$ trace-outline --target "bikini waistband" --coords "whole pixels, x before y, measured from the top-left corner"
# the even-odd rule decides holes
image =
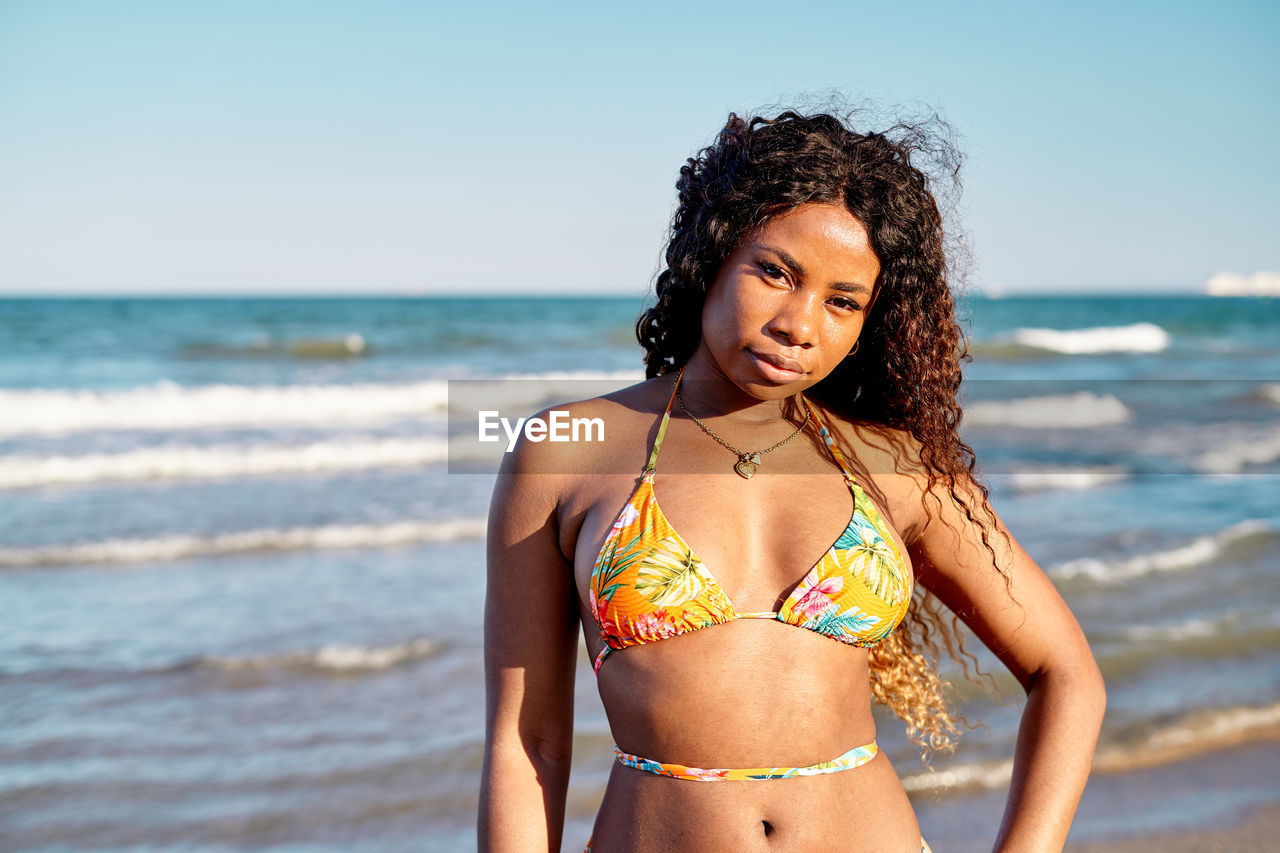
[[[673,778],[695,781],[732,781],[765,780],[825,774],[854,768],[871,761],[878,753],[878,745],[874,742],[856,747],[833,759],[804,767],[773,767],[736,769],[716,768],[711,769],[692,767],[680,764],[659,762],[624,752],[615,745],[615,754],[617,761],[625,766]]]

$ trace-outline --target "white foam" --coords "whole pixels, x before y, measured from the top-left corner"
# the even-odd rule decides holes
[[[1234,619],[1221,620],[1216,622],[1200,619],[1190,619],[1177,623],[1165,625],[1137,625],[1126,628],[1122,635],[1129,641],[1165,643],[1191,639],[1207,639],[1218,635],[1222,629],[1234,624]]]
[[[1094,772],[1121,772],[1178,759],[1189,750],[1198,752],[1268,736],[1268,732],[1280,725],[1280,703],[1267,706],[1242,706],[1201,710],[1153,731],[1137,743],[1118,744],[1099,751],[1094,760]],[[994,760],[961,764],[935,772],[924,772],[904,777],[901,784],[910,793],[971,789],[999,790],[1008,785],[1012,775],[1012,760]]]
[[[109,540],[76,544],[0,549],[0,568],[11,568],[99,563],[129,564],[264,551],[284,551],[308,549],[372,548],[424,542],[482,538],[487,525],[483,519],[458,519],[446,521],[407,521],[378,525],[333,525],[284,529],[268,528],[207,536],[185,535],[151,538]]]
[[[1270,383],[1259,387],[1257,391],[1259,397],[1269,402],[1280,405],[1280,383]]]
[[[1013,331],[1012,340],[1020,345],[1068,354],[1093,354],[1117,352],[1151,353],[1166,349],[1170,342],[1170,335],[1157,325],[1143,322],[1126,326],[1097,327],[1069,330],[1062,330],[1043,328],[1021,328]]]
[[[162,430],[290,424],[338,425],[444,413],[447,399],[447,384],[439,380],[400,384],[381,384],[262,386],[217,385],[186,387],[165,380],[150,386],[118,391],[0,389],[0,435],[33,434],[64,434],[84,431],[121,429]]]
[[[229,671],[258,671],[286,668],[308,668],[337,672],[351,672],[383,670],[403,662],[422,658],[435,653],[442,647],[439,643],[425,638],[417,638],[409,641],[385,646],[366,646],[339,644],[328,644],[314,650],[245,657],[208,657],[201,659],[198,663]]]
[[[938,789],[978,787],[984,789],[999,789],[1009,784],[1012,772],[1012,760],[963,764],[940,771],[919,773],[903,778],[902,784],[907,793],[913,793]]]
[[[1147,746],[1151,748],[1182,747],[1204,742],[1215,743],[1227,741],[1247,740],[1250,732],[1267,729],[1280,725],[1280,703],[1268,706],[1246,706],[1205,711],[1194,714],[1178,724],[1153,733],[1147,740]]]
[[[1127,475],[1124,469],[1112,466],[1094,466],[1092,467],[1043,468],[1014,471],[1008,474],[993,474],[991,478],[1006,477],[1015,488],[1021,491],[1060,490],[1086,490],[1123,480]]]
[[[644,379],[642,371],[556,371],[522,374],[518,373],[479,381],[457,383],[452,387],[450,403],[456,412],[467,412],[475,410],[500,410],[503,414],[526,415],[548,404],[595,397],[612,392]]]
[[[1156,573],[1187,570],[1210,563],[1220,556],[1225,548],[1237,541],[1270,530],[1272,525],[1262,520],[1247,520],[1231,526],[1213,535],[1199,537],[1189,543],[1169,550],[1135,556],[1120,560],[1106,561],[1093,558],[1083,558],[1066,562],[1049,569],[1050,575],[1063,579],[1082,577],[1103,584],[1115,584],[1146,575]]]
[[[1205,286],[1205,294],[1212,296],[1280,296],[1280,273],[1265,271],[1259,271],[1248,275],[1242,275],[1226,272],[1220,272],[1211,277]]]
[[[1265,465],[1280,458],[1280,430],[1268,436],[1263,436],[1252,440],[1229,443],[1201,455],[1197,462],[1197,467],[1204,472],[1226,474],[1237,473],[1250,466]]]
[[[1132,414],[1117,397],[1109,395],[1099,396],[1085,390],[1072,394],[1025,398],[1006,401],[982,401],[969,404],[964,409],[964,420],[967,425],[990,426],[1007,426],[1027,428],[1086,428],[1124,423],[1132,419]]]
[[[96,482],[171,479],[205,479],[283,473],[316,473],[429,464],[446,459],[448,443],[441,439],[383,439],[366,441],[325,441],[295,446],[266,444],[197,446],[175,445],[147,448],[122,453],[69,456],[0,456],[0,489],[11,489]]]
[[[563,380],[581,380],[630,382],[643,381],[645,377],[643,370],[629,370],[603,371],[582,370],[578,371],[552,371],[540,373],[519,373],[503,375],[497,378],[508,380],[527,380],[540,381]]]

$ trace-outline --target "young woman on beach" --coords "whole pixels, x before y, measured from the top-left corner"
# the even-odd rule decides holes
[[[941,217],[926,175],[911,161],[951,150],[937,134],[909,126],[886,134],[855,132],[839,117],[786,112],[775,119],[730,119],[714,143],[681,169],[679,200],[654,306],[637,323],[649,379],[624,391],[558,408],[605,422],[605,442],[572,445],[522,442],[503,464],[491,506],[486,613],[487,738],[480,807],[480,848],[485,851],[559,851],[571,754],[575,668],[580,625],[618,751],[588,848],[598,853],[662,850],[921,851],[924,841],[904,788],[876,742],[871,699],[892,707],[921,745],[945,748],[959,731],[933,668],[940,650],[964,657],[949,608],[1001,659],[1027,691],[1005,818],[993,832],[997,851],[1061,850],[1087,777],[1104,707],[1103,684],[1086,639],[1052,584],[1001,523],[976,479],[972,450],[958,437],[960,362],[966,355],[949,288]]]

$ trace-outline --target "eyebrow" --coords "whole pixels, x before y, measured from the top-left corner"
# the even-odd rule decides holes
[[[775,254],[789,267],[802,277],[806,275],[805,267],[786,251],[778,248],[761,244],[756,244],[760,249]],[[829,286],[835,290],[853,293],[859,293],[870,296],[872,290],[864,284],[845,282],[834,282]]]

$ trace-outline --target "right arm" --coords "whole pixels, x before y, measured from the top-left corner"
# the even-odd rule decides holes
[[[507,457],[498,476],[490,508],[484,629],[486,700],[486,738],[479,807],[478,839],[480,853],[518,851],[559,851],[571,760],[578,610],[571,564],[560,551],[556,511],[564,477],[552,474],[529,472],[538,468],[530,459],[541,448],[523,443]]]

